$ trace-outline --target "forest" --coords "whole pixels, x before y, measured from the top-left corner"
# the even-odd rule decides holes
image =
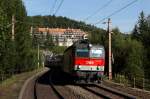
[[[30,36],[30,34],[29,25],[25,23],[27,20],[28,19],[26,9],[22,1],[23,0],[0,0],[0,75],[4,77],[3,78],[1,76],[0,78],[2,78],[1,80],[3,80],[15,74],[23,72],[32,70],[36,68],[37,60],[37,49],[33,48],[32,44],[32,40]],[[13,15],[15,19],[15,25],[14,29],[15,33],[14,35],[14,39],[12,39],[12,19]],[[6,76],[4,75],[7,74]]]
[[[36,27],[63,28],[71,28],[80,29],[84,31],[88,32],[89,37],[88,37],[90,41],[94,44],[100,44],[105,46],[106,52],[106,56],[107,56],[108,50],[108,35],[107,30],[105,30],[89,24],[87,24],[84,22],[74,20],[66,17],[51,15],[47,15],[43,16],[39,15],[33,16],[27,16],[27,12],[22,0],[1,0],[0,3],[0,73],[12,73],[14,74],[32,70],[36,68],[37,68],[37,54],[37,40],[30,36],[30,28],[32,25],[35,29]],[[146,16],[142,10],[140,14],[139,12],[139,18],[138,18],[134,28],[133,29],[129,34],[121,33],[119,29],[117,27],[112,30],[112,50],[114,61],[112,65],[113,70],[113,74],[120,73],[124,73],[130,77],[134,76],[138,76],[150,79],[150,23],[150,15]],[[47,40],[44,44],[45,44],[44,48],[48,48],[50,49],[55,48],[59,49],[57,45],[55,47],[53,43],[47,43],[51,41],[50,36],[49,36]],[[13,14],[15,17],[15,39],[13,40],[11,39],[12,25],[12,18]],[[108,60],[108,57],[105,58]],[[106,61],[106,65],[108,65],[107,63]],[[42,47],[41,50],[43,49]]]

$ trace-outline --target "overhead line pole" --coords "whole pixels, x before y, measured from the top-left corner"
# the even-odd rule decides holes
[[[111,21],[111,19],[109,17],[107,22],[104,22],[104,24],[107,24],[108,40],[109,41],[108,44],[108,51],[109,49],[108,54],[108,77],[110,81],[112,78],[112,57],[111,44],[111,34],[112,32],[110,27]]]
[[[111,45],[111,29],[110,28],[111,20],[112,19],[108,18],[108,23],[107,21],[108,25],[108,29],[109,39],[109,80],[112,80],[112,58]]]

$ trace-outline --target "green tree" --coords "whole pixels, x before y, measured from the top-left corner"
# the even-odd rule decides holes
[[[55,43],[58,47],[59,43],[59,39],[58,35],[56,35],[55,39]]]
[[[29,26],[26,24],[27,20],[27,15],[25,7],[23,4],[22,0],[1,0],[0,3],[0,59],[0,65],[4,72],[7,72],[5,73],[16,71],[16,73],[19,72],[28,70],[33,67],[29,66],[29,64],[32,64],[34,59],[32,58],[31,60],[31,57],[33,57],[35,53],[32,52],[31,42],[30,37],[29,30]],[[14,15],[16,20],[15,23],[15,39],[13,42],[11,39],[11,28],[12,16]]]
[[[137,39],[139,42],[141,38],[140,39],[140,35],[138,30],[138,26],[136,24],[132,32],[131,36],[133,39]]]
[[[46,36],[45,47],[45,48],[52,49],[54,45],[53,39],[51,34],[48,33]]]
[[[133,40],[130,38],[129,38],[125,41],[127,45],[128,43],[127,47],[126,52],[127,50],[128,54],[125,61],[125,65],[124,63],[125,66],[123,70],[125,73],[128,73],[128,76],[133,77],[144,77],[144,68],[143,63],[144,55],[143,57],[144,53],[143,48],[144,48],[142,44],[143,43],[138,42],[137,40]]]
[[[96,29],[94,30],[89,32],[88,38],[92,44],[97,44],[104,45],[105,39],[106,31],[98,29]]]
[[[7,19],[6,16],[7,18],[6,13],[5,15],[1,7],[0,8],[0,70],[3,71],[4,69],[4,62],[6,62],[5,59],[6,61],[6,56],[5,56],[7,52],[6,51],[6,46],[5,48],[7,37],[6,32],[7,34],[7,26],[6,28],[8,21],[7,23]]]
[[[124,51],[125,47],[125,41],[123,36],[117,28],[113,30],[112,39],[112,51],[114,59],[113,70],[114,73],[119,73],[123,70],[123,66],[125,61],[126,51]],[[107,44],[108,45],[108,41]],[[106,47],[108,48],[108,46]]]
[[[130,38],[131,37],[124,34],[121,34],[119,30],[118,29],[114,29],[116,30],[113,30],[112,39],[112,49],[115,62],[113,65],[113,72],[116,73],[124,73],[129,75],[127,76],[133,76],[131,77],[139,76],[139,75],[143,77],[144,77],[143,56],[144,53],[143,48],[144,48],[142,44],[143,43],[141,43],[136,40],[133,40]]]
[[[150,76],[150,71],[149,73],[150,69],[150,66],[149,68],[150,62],[149,63],[150,59],[150,51],[149,53],[150,47],[150,29],[148,16],[146,19],[144,12],[142,11],[140,14],[138,22],[136,25],[137,26],[135,31],[135,28],[132,34],[132,38],[136,39],[141,42],[142,42],[143,46],[144,44],[144,49],[142,49],[146,52],[143,54],[144,58],[143,63],[145,70],[145,75],[146,77],[150,77],[149,74]]]
[[[139,31],[141,35],[141,41],[143,42],[144,46],[146,46],[150,44],[149,36],[150,36],[148,25],[148,23],[146,19],[143,11],[142,11],[140,15],[138,23],[139,27],[138,26],[139,30]]]

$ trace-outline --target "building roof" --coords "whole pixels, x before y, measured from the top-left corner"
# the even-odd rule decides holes
[[[37,28],[37,32],[44,32],[52,34],[62,34],[71,32],[72,33],[79,33],[85,35],[83,34],[87,34],[85,32],[80,30],[81,29],[73,29],[67,28],[69,29],[56,28]]]

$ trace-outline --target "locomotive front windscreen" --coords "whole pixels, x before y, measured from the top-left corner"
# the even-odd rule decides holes
[[[79,57],[89,57],[89,50],[87,49],[77,49],[76,52],[76,56]]]
[[[104,57],[103,50],[101,49],[92,49],[90,52],[90,57],[93,58],[97,58]]]

